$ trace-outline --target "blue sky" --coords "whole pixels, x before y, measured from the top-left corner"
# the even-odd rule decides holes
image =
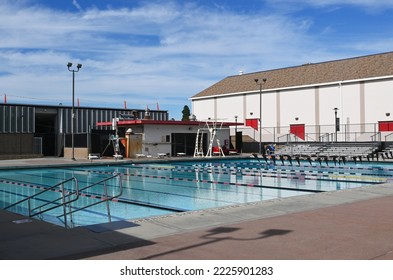
[[[71,105],[72,75],[66,68],[67,62],[80,63],[84,65],[76,77],[76,96],[82,106],[123,108],[125,100],[128,108],[156,108],[158,102],[160,109],[168,110],[171,118],[179,119],[184,105],[192,106],[188,98],[229,75],[235,75],[242,71],[246,73],[370,54],[393,51],[393,0],[230,0],[202,1],[156,0],[1,0],[0,8],[0,103],[6,93],[8,103],[60,104]]]

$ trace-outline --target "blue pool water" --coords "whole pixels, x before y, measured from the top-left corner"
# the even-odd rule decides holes
[[[56,168],[0,170],[0,207],[29,216],[28,201],[12,206],[15,203],[72,177],[76,177],[80,191],[79,199],[69,204],[67,210],[60,206],[34,217],[64,226],[64,211],[72,211],[72,226],[81,226],[108,222],[108,208],[110,209],[111,221],[137,219],[188,211],[206,209],[308,194],[313,193],[353,188],[387,182],[393,175],[393,166],[386,164],[364,163],[348,163],[340,165],[332,163],[315,163],[301,162],[297,163],[281,162],[274,164],[254,159],[238,159],[234,160],[198,161],[187,161],[99,166],[77,166]],[[56,188],[38,195],[30,201],[31,214],[37,213],[41,210],[60,204],[62,193],[70,192],[69,199],[76,198],[75,184],[71,181],[64,185],[64,190]],[[107,194],[115,196],[119,193],[120,182],[122,186],[122,195],[106,203],[100,203],[104,195],[104,183],[107,187]],[[103,183],[99,183],[108,178],[112,178]],[[92,206],[84,209],[87,204]]]

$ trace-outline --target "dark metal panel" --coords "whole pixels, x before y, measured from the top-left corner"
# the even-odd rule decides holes
[[[87,123],[86,114],[86,109],[81,109],[80,120],[80,132],[82,133],[86,133],[87,131],[87,125],[86,121]]]
[[[30,118],[29,111],[29,107],[22,106],[24,107],[20,108],[22,109],[22,117],[23,115],[21,122],[21,131],[24,132],[32,132],[30,131],[29,130],[29,122]]]
[[[82,110],[80,109],[76,109],[76,119],[75,123],[76,123],[75,133],[81,133],[81,122],[83,121],[82,118]]]
[[[32,133],[36,132],[34,131],[35,123],[34,125],[35,115],[35,111],[34,107],[29,107],[31,106],[27,107],[27,116],[28,114],[27,123],[27,132]]]
[[[5,132],[5,108],[4,106],[0,106],[0,132]]]
[[[71,109],[66,109],[65,112],[65,119],[66,123],[65,128],[65,133],[71,133],[71,122],[72,118]]]
[[[16,107],[14,106],[10,106],[10,110],[9,117],[10,115],[9,123],[9,127],[8,132],[16,132],[16,112],[17,114],[16,110]]]

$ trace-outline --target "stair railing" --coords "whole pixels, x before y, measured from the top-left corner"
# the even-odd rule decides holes
[[[43,190],[17,202],[8,206],[4,208],[5,210],[13,207],[27,201],[28,209],[28,216],[33,217],[44,213],[59,207],[63,207],[64,219],[64,223],[67,228],[67,210],[66,208],[67,204],[70,208],[70,204],[75,201],[78,200],[80,192],[79,193],[78,181],[74,176],[57,184]],[[39,206],[32,208],[31,204],[31,200],[49,191],[52,191],[60,186],[61,186],[61,190],[62,196]],[[69,182],[74,180],[75,184],[75,191],[69,191],[65,189],[64,184]],[[35,212],[37,209],[41,209],[46,206],[53,204],[59,201],[60,199],[61,203],[45,209]],[[70,219],[72,223],[72,212],[69,212]],[[73,200],[70,196],[74,196]]]

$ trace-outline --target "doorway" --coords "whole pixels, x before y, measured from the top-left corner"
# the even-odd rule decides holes
[[[303,124],[291,124],[290,127],[290,133],[293,134],[303,140],[305,140],[305,125]]]
[[[56,127],[57,113],[57,109],[51,108],[36,108],[35,119],[35,137],[39,137],[42,138],[42,152],[44,156],[56,156]]]

